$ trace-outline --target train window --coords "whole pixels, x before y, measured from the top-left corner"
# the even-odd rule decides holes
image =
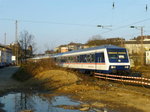
[[[104,55],[104,53],[101,53],[100,60],[100,62],[105,62]]]
[[[88,62],[88,56],[87,54],[85,58],[86,62]]]
[[[65,63],[65,57],[62,57],[61,60],[62,63]]]
[[[72,57],[72,61],[74,64],[75,60],[74,56],[72,56]]]
[[[80,62],[82,62],[83,64],[84,60],[84,55],[80,55]]]
[[[65,59],[66,64],[68,61],[66,56]]]
[[[85,57],[85,62],[89,61],[87,59],[87,55],[85,55],[84,59]]]
[[[86,62],[86,55],[82,55],[82,62]]]
[[[86,55],[82,55],[82,62],[86,62]]]
[[[91,55],[87,54],[85,59],[86,59],[87,64],[89,61],[90,63],[90,56]]]
[[[118,55],[116,54],[109,54],[109,59],[118,59]]]
[[[59,56],[58,61],[59,64],[61,62],[61,58]]]
[[[62,58],[61,56],[59,60],[60,62],[61,64],[62,62]]]
[[[128,58],[126,49],[107,49],[108,53],[109,61],[112,62],[118,62],[118,58],[119,60],[120,58],[121,62],[128,62]]]
[[[88,55],[84,55],[84,62],[90,63],[95,62],[95,54],[86,54]]]
[[[127,58],[127,54],[109,54],[109,59],[126,59]]]
[[[66,57],[64,57],[64,63],[66,63]]]
[[[71,63],[71,57],[68,57],[68,62]]]
[[[76,55],[76,62],[78,62],[78,57]]]
[[[89,54],[89,61],[91,64],[92,60],[92,54]]]
[[[67,57],[67,61],[69,64],[70,60],[69,62],[69,57]]]
[[[88,62],[92,63],[91,62],[93,61],[92,56],[92,54],[89,54],[88,57]]]
[[[70,58],[71,64],[73,61],[73,56],[71,56]]]
[[[92,55],[91,58],[91,62],[95,62],[95,54],[90,54]]]
[[[75,64],[76,60],[76,56],[73,57],[73,61]]]
[[[83,62],[84,58],[84,56],[82,55],[80,55],[80,62]]]
[[[80,62],[80,56],[77,56],[77,61]]]
[[[75,56],[73,56],[73,61],[75,64]]]
[[[73,57],[71,59],[73,64],[75,61],[75,56],[71,56]]]
[[[105,62],[104,53],[96,53],[95,57],[96,57],[95,61],[98,62],[102,63]]]

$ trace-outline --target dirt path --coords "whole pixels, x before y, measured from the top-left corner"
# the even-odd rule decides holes
[[[19,68],[20,67],[12,66],[11,67],[7,67],[3,68],[0,69],[0,91],[7,89],[17,88],[16,87],[18,86],[19,82],[18,82],[11,78],[11,77]]]

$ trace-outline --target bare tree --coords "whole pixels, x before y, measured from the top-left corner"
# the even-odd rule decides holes
[[[87,41],[86,44],[87,45],[92,46],[96,46],[103,45],[107,44],[107,43],[106,39],[104,39],[99,35],[94,35],[96,36],[92,36],[92,38]]]
[[[21,48],[21,53],[22,51],[21,55],[21,59],[27,60],[26,59],[33,56],[33,53],[35,50],[34,35],[30,34],[28,31],[24,31],[20,33],[20,39],[19,43]]]
[[[100,35],[95,35],[91,37],[92,38],[88,40],[103,40],[102,36]]]

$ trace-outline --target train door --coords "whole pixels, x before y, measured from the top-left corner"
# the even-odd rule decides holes
[[[95,58],[95,64],[96,62],[95,68],[96,70],[100,70],[101,68],[101,66],[104,62],[105,64],[104,52],[99,52],[101,53],[96,53]]]

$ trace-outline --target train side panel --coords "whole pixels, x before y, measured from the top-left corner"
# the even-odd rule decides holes
[[[88,71],[95,71],[105,73],[113,73],[114,71],[123,70],[129,70],[130,66],[129,57],[128,59],[128,54],[125,48],[118,47],[116,46],[112,46],[108,45],[108,46],[99,47],[88,49],[87,49],[80,51],[68,52],[63,54],[57,55],[55,57],[59,66],[70,68],[71,68]]]
[[[109,67],[108,63],[107,65],[108,61],[108,58],[106,58],[106,49],[102,49],[98,50],[95,50],[89,51],[78,53],[71,54],[67,55],[63,55],[60,57],[67,57],[77,55],[75,56],[80,56],[87,55],[85,56],[92,54],[94,54],[94,61],[90,61],[82,62],[83,61],[81,58],[79,62],[66,62],[62,63],[64,62],[61,63],[60,61],[59,65],[63,67],[72,68],[78,69],[89,70],[97,70],[95,71],[101,70],[108,71]]]

